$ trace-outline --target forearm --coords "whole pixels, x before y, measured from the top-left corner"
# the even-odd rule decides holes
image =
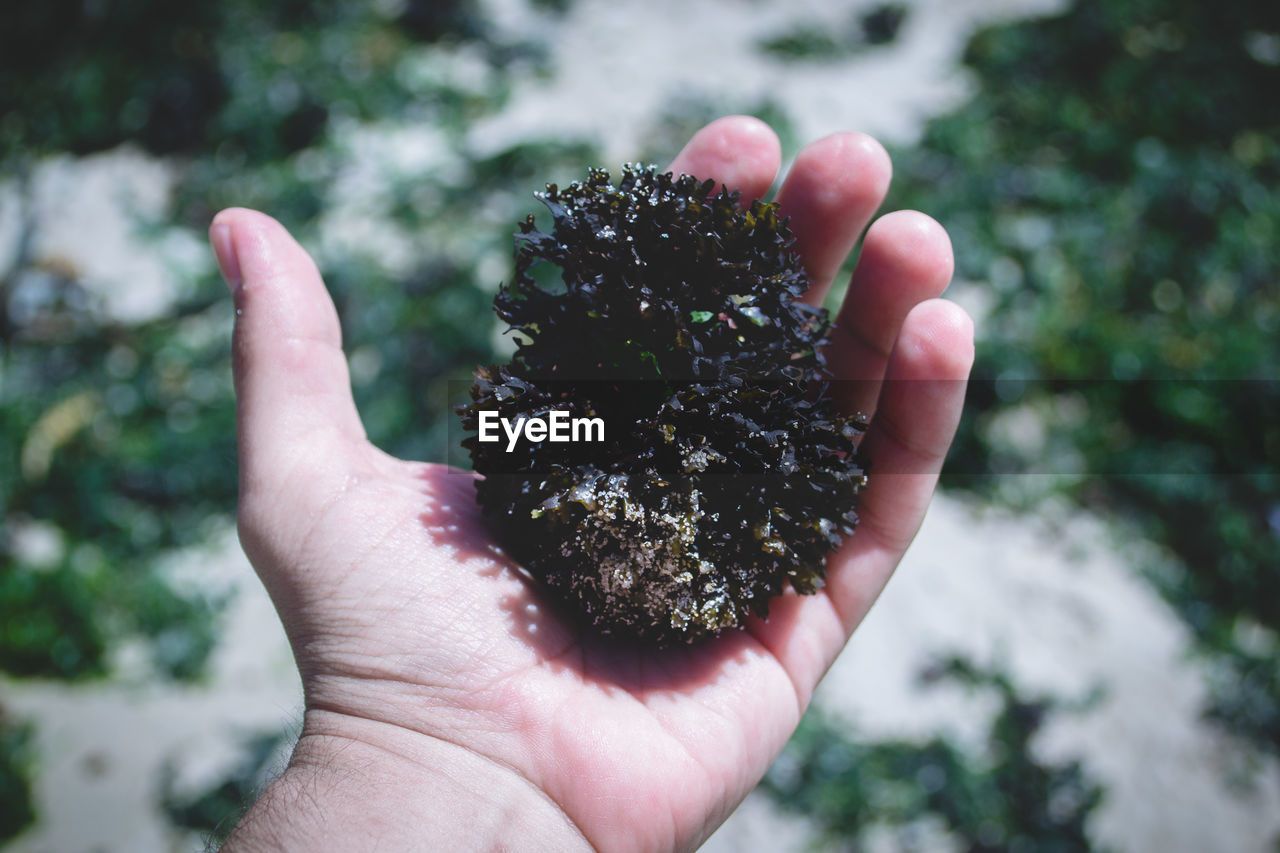
[[[412,733],[389,731],[385,724],[312,713],[285,772],[265,791],[227,839],[225,853],[260,851],[465,850],[591,850],[590,844],[554,802],[515,771],[459,746]]]

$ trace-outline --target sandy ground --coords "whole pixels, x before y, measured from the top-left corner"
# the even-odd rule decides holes
[[[512,108],[475,128],[476,141],[497,147],[529,136],[573,134],[599,142],[608,164],[632,160],[650,121],[672,103],[709,97],[717,103],[748,105],[772,101],[786,108],[800,140],[813,140],[837,131],[860,130],[887,141],[910,143],[918,134],[927,118],[957,106],[971,90],[971,81],[956,65],[969,35],[981,25],[1009,18],[1049,13],[1063,7],[1061,0],[916,0],[892,47],[866,49],[835,61],[791,63],[757,52],[757,43],[804,26],[828,27],[831,32],[845,32],[858,13],[878,5],[864,0],[796,0],[786,3],[761,3],[748,0],[622,0],[616,3],[575,3],[564,22],[532,14],[521,0],[490,0],[493,16],[507,33],[543,36],[555,47],[559,69],[552,83],[527,79],[514,93]]]
[[[234,533],[229,531],[210,546],[185,556],[179,570],[218,590],[234,587],[239,593],[228,613],[221,643],[212,658],[208,683],[196,686],[176,686],[148,679],[133,650],[125,649],[118,662],[119,677],[107,684],[78,687],[57,683],[0,683],[10,713],[36,722],[41,769],[36,790],[40,824],[11,845],[11,850],[47,853],[117,853],[200,849],[199,840],[170,828],[159,808],[163,773],[173,771],[176,790],[196,791],[222,779],[238,762],[239,744],[248,736],[301,726],[301,687],[288,645],[272,605],[240,550]]]
[[[1053,520],[1005,517],[947,495],[940,497],[894,582],[825,681],[816,699],[866,737],[922,737],[944,730],[963,742],[977,742],[993,708],[956,690],[919,688],[916,677],[936,653],[946,650],[1007,667],[1021,687],[1075,700],[1097,689],[1102,698],[1084,711],[1054,715],[1035,746],[1047,760],[1077,759],[1109,792],[1090,829],[1096,841],[1132,851],[1264,850],[1280,830],[1280,770],[1201,722],[1207,683],[1181,622],[1134,573],[1142,545],[1119,544],[1096,519],[1058,511]],[[986,20],[1051,11],[1058,3],[1045,0],[917,0],[898,43],[830,65],[783,65],[754,54],[753,44],[798,22],[845,22],[868,3],[807,0],[786,5],[742,1],[577,3],[564,19],[529,15],[518,0],[496,0],[489,5],[509,32],[543,33],[561,48],[562,63],[554,80],[522,83],[510,109],[476,129],[473,144],[483,147],[532,134],[575,135],[599,141],[609,163],[630,159],[649,122],[673,96],[704,93],[744,105],[768,97],[786,105],[802,140],[853,127],[895,142],[910,142],[926,117],[961,101],[969,85],[954,63],[970,30]],[[184,557],[181,572],[239,589],[207,685],[189,687],[158,686],[142,677],[127,649],[114,682],[93,687],[0,682],[7,709],[38,722],[40,824],[9,849],[34,853],[191,850],[198,842],[166,828],[156,806],[161,768],[171,768],[180,786],[197,787],[234,763],[240,736],[297,724],[301,696],[287,646],[269,603],[229,532],[207,548]],[[81,161],[49,160],[35,174],[39,258],[73,263],[119,318],[136,319],[163,310],[186,273],[209,268],[200,235],[176,230],[142,250],[120,211],[162,216],[173,175],[169,167],[126,148]],[[810,835],[804,820],[780,815],[766,798],[754,794],[704,848],[711,851],[800,850]],[[13,249],[16,207],[10,191],[0,187],[0,264]],[[1259,764],[1249,783],[1237,781],[1250,760]]]
[[[1077,512],[1050,512],[1050,518],[1009,517],[945,494],[936,498],[924,527],[890,585],[820,687],[814,701],[848,721],[861,736],[920,739],[940,730],[977,747],[995,708],[957,688],[919,686],[918,676],[937,654],[960,654],[979,664],[1002,665],[1022,690],[1077,702],[1100,690],[1100,700],[1083,709],[1054,712],[1033,746],[1046,761],[1081,760],[1086,774],[1107,789],[1089,827],[1093,841],[1120,851],[1267,851],[1280,829],[1280,765],[1266,760],[1250,785],[1232,783],[1256,756],[1200,719],[1207,697],[1206,672],[1191,656],[1191,640],[1183,623],[1133,570],[1148,545],[1121,542],[1097,520]],[[786,846],[751,848],[752,829],[775,811],[771,802],[757,794],[713,838],[705,850],[792,849]],[[778,830],[793,839],[794,822],[786,821]]]

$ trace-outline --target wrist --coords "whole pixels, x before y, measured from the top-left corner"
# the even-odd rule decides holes
[[[311,710],[287,768],[264,792],[230,836],[222,851],[233,853],[262,850],[438,850],[442,849],[591,850],[591,845],[552,799],[520,772],[462,746],[389,724]]]

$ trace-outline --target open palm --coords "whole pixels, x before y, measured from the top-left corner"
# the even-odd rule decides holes
[[[391,458],[368,443],[352,399],[336,313],[311,259],[273,219],[238,208],[217,216],[210,233],[238,306],[234,346],[241,460],[240,530],[244,546],[280,612],[303,677],[307,721],[290,769],[233,837],[228,848],[249,849],[269,830],[277,841],[324,838],[329,846],[447,848],[449,836],[482,845],[561,849],[573,844],[607,850],[689,849],[701,842],[755,785],[796,726],[815,686],[887,581],[921,522],[960,411],[972,350],[972,324],[962,310],[937,298],[951,277],[951,250],[945,231],[922,213],[902,212],[882,217],[869,230],[827,354],[847,409],[875,412],[864,446],[874,474],[861,502],[859,531],[828,561],[829,585],[815,596],[787,595],[773,603],[770,618],[700,645],[659,650],[599,641],[563,615],[487,535],[478,515],[470,473]],[[862,134],[838,134],[802,150],[778,194],[814,284],[808,298],[819,301],[884,197],[891,167],[882,147]],[[779,146],[771,130],[753,119],[729,117],[700,130],[670,167],[741,190],[744,202],[766,194],[779,169]]]

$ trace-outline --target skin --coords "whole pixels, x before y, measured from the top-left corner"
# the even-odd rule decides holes
[[[242,208],[222,211],[211,225],[211,240],[238,307],[233,344],[240,458],[239,528],[244,547],[273,600],[291,641],[305,689],[305,723],[291,761],[232,834],[224,850],[508,849],[693,850],[753,789],[797,725],[815,687],[887,582],[924,517],[960,413],[973,353],[973,323],[958,306],[938,298],[952,276],[952,251],[945,230],[926,215],[906,210],[884,216],[867,228],[887,189],[891,168],[885,150],[866,135],[841,132],[803,149],[777,194],[814,282],[809,298],[819,301],[865,228],[862,252],[827,355],[847,407],[874,414],[864,445],[874,466],[857,533],[828,561],[829,585],[815,596],[776,599],[769,619],[690,648],[655,650],[593,641],[543,601],[535,584],[486,535],[475,505],[471,475],[441,466],[394,459],[368,443],[352,398],[336,311],[310,258],[274,219]],[[713,178],[752,199],[767,193],[781,165],[778,138],[759,120],[731,116],[702,128],[676,158],[670,169]]]

